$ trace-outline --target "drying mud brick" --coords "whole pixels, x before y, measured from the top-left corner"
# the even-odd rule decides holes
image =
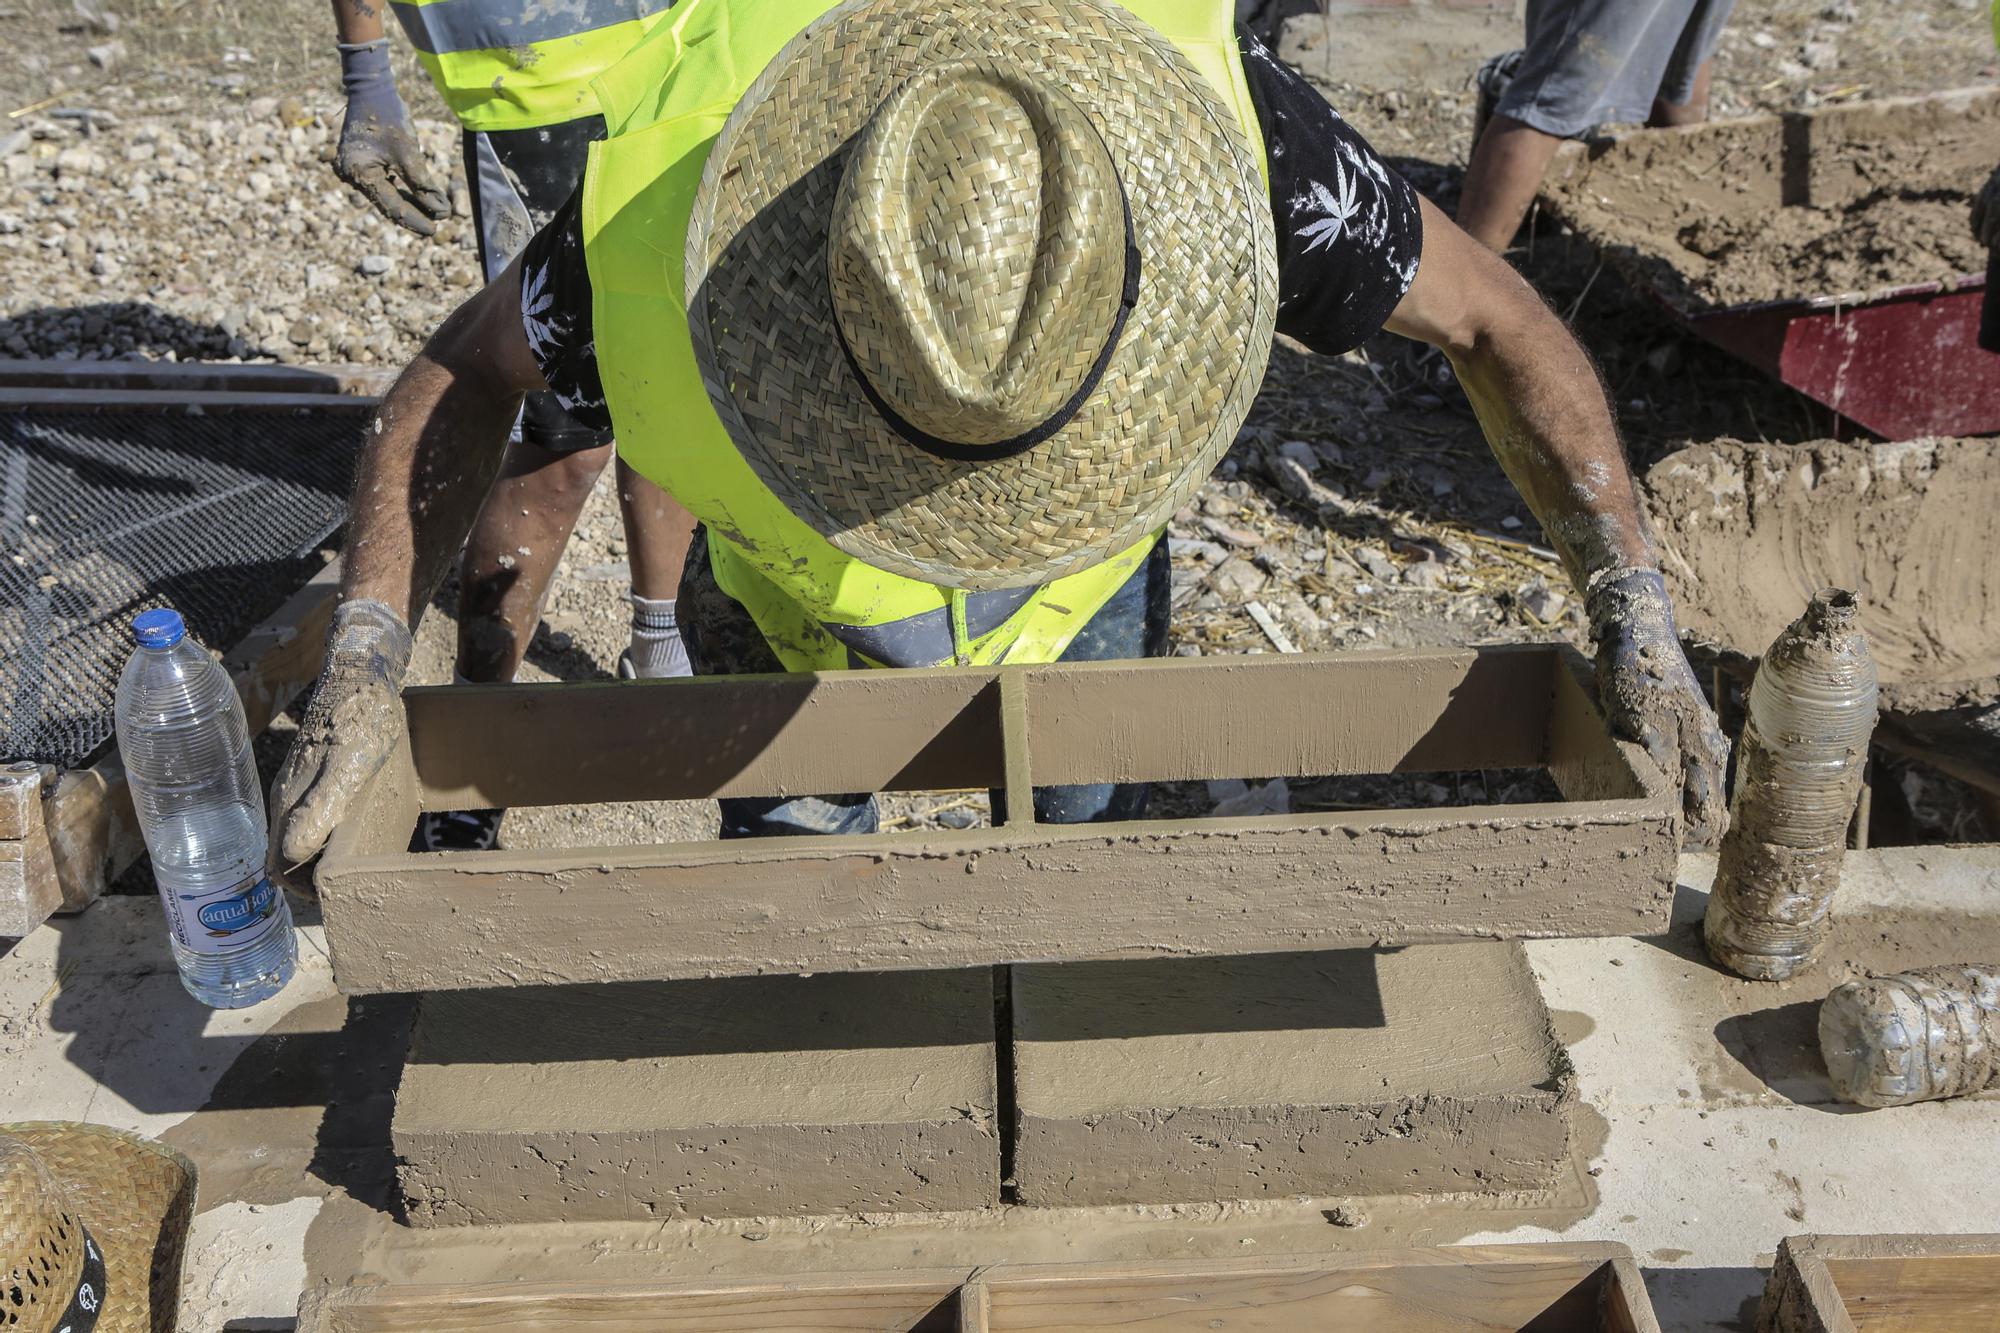
[[[997,1201],[999,1175],[992,973],[983,971],[855,976],[769,977],[432,995],[423,1002],[397,1101],[393,1138],[412,1222],[417,1225],[655,1219],[973,1208]]]
[[[1354,950],[1235,959],[1025,966],[1012,969],[1012,992],[1017,1130],[1014,1173],[1023,1204],[1077,1205],[1395,1192],[1460,1192],[1545,1187],[1567,1154],[1573,1078],[1519,943],[1493,942],[1376,951]]]

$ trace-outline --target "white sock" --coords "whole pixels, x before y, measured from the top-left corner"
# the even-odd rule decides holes
[[[693,672],[676,620],[676,599],[646,599],[634,593],[630,598],[632,609],[631,637],[628,656],[636,675],[640,680],[690,676]]]

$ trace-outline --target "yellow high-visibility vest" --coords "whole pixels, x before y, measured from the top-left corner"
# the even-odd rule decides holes
[[[626,56],[665,14],[673,0],[392,0],[392,8],[444,100],[468,130],[505,130],[548,126],[599,113],[592,81]]]
[[[717,584],[745,607],[786,670],[1053,661],[1150,553],[1158,533],[1099,565],[1039,587],[966,593],[879,570],[831,545],[763,485],[726,434],[699,376],[683,301],[685,236],[703,168],[714,141],[744,92],[784,46],[837,0],[682,0],[663,23],[595,84],[609,137],[592,145],[581,196],[584,248],[593,289],[596,355],[622,458],[703,520]],[[1233,0],[1122,0],[1124,6],[1179,48],[1231,109],[1263,162],[1262,142],[1236,42]]]

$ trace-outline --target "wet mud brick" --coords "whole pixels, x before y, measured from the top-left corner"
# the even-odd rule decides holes
[[[1474,1192],[1547,1186],[1568,1154],[1572,1076],[1520,944],[1511,941],[1222,959],[1027,966],[1012,969],[1014,1081],[1018,1108],[1015,1171],[1020,1201],[1040,1205],[1079,1205],[1401,1192]]]
[[[997,1201],[999,1174],[992,973],[984,971],[746,978],[436,994],[424,999],[397,1099],[393,1138],[413,1225],[623,1220],[973,1208]]]

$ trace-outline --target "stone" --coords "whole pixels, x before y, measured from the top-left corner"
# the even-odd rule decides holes
[[[1535,619],[1545,624],[1553,623],[1561,617],[1568,603],[1564,595],[1550,588],[1544,580],[1538,578],[1519,591],[1517,597],[1520,604]]]
[[[638,1220],[968,1209],[998,1202],[999,1160],[992,975],[982,970],[784,976],[435,993],[423,999],[396,1102],[392,1137],[413,1225]]]
[[[1416,562],[1404,567],[1401,576],[1404,583],[1424,589],[1437,589],[1443,587],[1447,577],[1445,569],[1441,562],[1432,560]]]
[[[389,256],[381,254],[369,254],[361,258],[357,265],[357,271],[365,276],[380,277],[390,273],[394,263]]]
[[[1379,550],[1368,546],[1360,546],[1353,550],[1352,555],[1355,561],[1368,573],[1378,580],[1387,581],[1396,581],[1400,572],[1398,566]]]
[[[1573,1078],[1519,942],[1501,941],[1370,951],[1312,952],[1258,957],[1017,966],[1012,971],[1016,1103],[1015,1175],[1020,1202],[1041,1207],[1395,1193],[1485,1192],[1546,1187],[1567,1158]]]
[[[1209,585],[1218,592],[1239,599],[1245,599],[1255,596],[1268,580],[1268,576],[1249,560],[1239,556],[1230,558],[1215,568],[1209,577]]]
[[[1297,463],[1310,474],[1320,465],[1320,458],[1313,445],[1303,440],[1291,440],[1280,445],[1277,452],[1280,457]]]

